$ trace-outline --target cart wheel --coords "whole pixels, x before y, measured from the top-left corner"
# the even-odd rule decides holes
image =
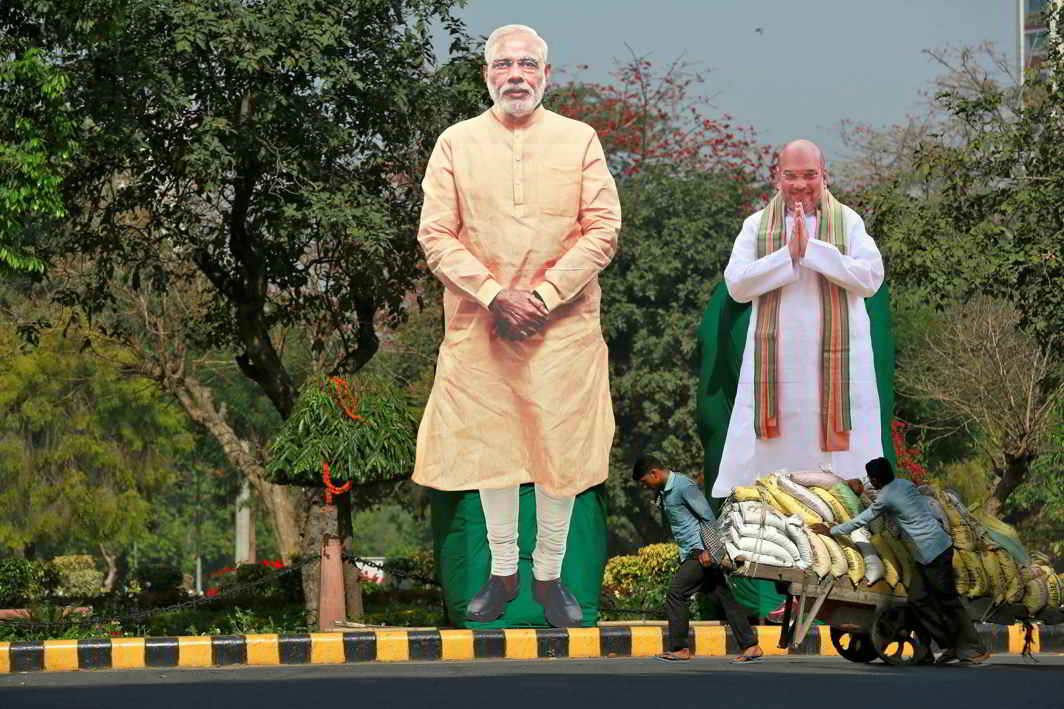
[[[925,663],[932,656],[930,646],[911,626],[912,624],[905,609],[900,607],[882,609],[874,619],[871,631],[871,640],[874,651],[885,663],[898,666],[911,666]]]
[[[875,660],[878,656],[871,638],[869,634],[845,631],[831,626],[830,631],[831,641],[839,655],[852,662],[861,663],[867,663]]]

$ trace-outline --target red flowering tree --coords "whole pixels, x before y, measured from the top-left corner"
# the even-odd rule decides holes
[[[928,471],[926,467],[926,453],[922,436],[911,447],[906,440],[906,429],[910,427],[910,424],[895,417],[891,424],[893,442],[899,471],[907,475],[915,485],[921,485],[927,482]]]
[[[767,178],[771,152],[770,147],[757,144],[753,127],[735,125],[730,115],[707,116],[704,110],[710,103],[695,90],[705,83],[705,74],[679,58],[663,70],[656,68],[647,58],[634,56],[631,60],[618,66],[612,73],[615,82],[603,84],[574,80],[562,83],[552,90],[549,99],[551,109],[589,124],[596,129],[615,174],[623,179],[654,166],[670,169],[732,174],[734,179],[763,186]]]

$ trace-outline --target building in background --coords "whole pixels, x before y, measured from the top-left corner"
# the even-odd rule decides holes
[[[1018,66],[1021,70],[1036,67],[1046,59],[1050,38],[1056,36],[1057,30],[1054,23],[1047,20],[1047,10],[1059,9],[1064,0],[1016,0],[1017,10],[1017,42]]]

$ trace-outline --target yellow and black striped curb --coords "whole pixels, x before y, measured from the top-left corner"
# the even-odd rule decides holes
[[[667,630],[660,626],[606,626],[594,628],[473,630],[380,630],[277,635],[273,634],[131,638],[114,638],[0,643],[0,673],[43,671],[187,667],[196,668],[236,665],[323,664],[444,660],[626,657],[648,657],[664,651]],[[798,649],[778,649],[779,626],[758,626],[759,642],[767,655],[836,655],[827,626],[814,626]],[[723,656],[737,653],[740,649],[726,626],[694,626],[690,634],[691,647],[698,656]],[[979,630],[991,653],[1020,653],[1024,647],[1024,627],[982,624]],[[1036,626],[1031,650],[1035,652],[1064,652],[1064,626]]]

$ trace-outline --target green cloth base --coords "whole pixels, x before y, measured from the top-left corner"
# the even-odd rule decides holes
[[[533,484],[521,485],[519,500],[518,536],[520,587],[518,598],[508,604],[502,617],[490,623],[471,622],[464,617],[468,603],[490,576],[491,558],[479,493],[475,491],[453,492],[430,490],[430,505],[436,565],[451,625],[459,628],[482,629],[532,627],[550,627],[544,617],[542,606],[533,599],[531,557],[536,540],[535,496]],[[582,605],[584,626],[593,626],[598,622],[601,586],[606,560],[606,492],[603,484],[576,495],[561,576],[562,582]]]
[[[770,581],[731,576],[728,580],[735,598],[741,605],[749,610],[750,614],[762,619],[781,606],[785,600],[785,596],[776,592],[774,581]]]

